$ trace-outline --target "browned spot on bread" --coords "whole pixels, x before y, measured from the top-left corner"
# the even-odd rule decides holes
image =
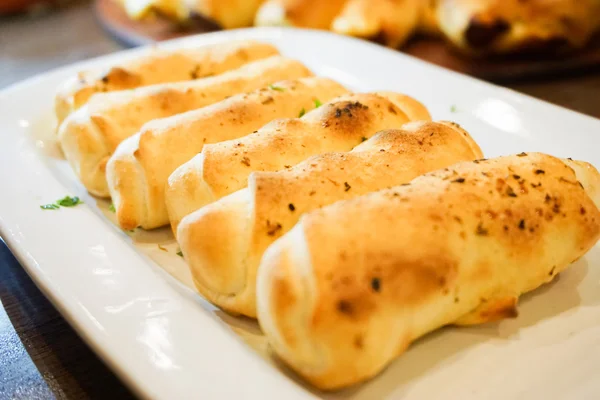
[[[353,343],[355,348],[360,350],[361,349],[363,348],[363,336],[360,334],[356,334],[358,335],[355,335]]]
[[[375,277],[371,279],[371,286],[372,290],[376,292],[380,292],[381,288],[381,282],[379,278]]]
[[[279,223],[273,223],[268,220],[266,222],[267,235],[272,236],[274,236],[280,233],[282,229],[282,225]]]
[[[340,313],[352,316],[354,310],[352,305],[350,301],[346,300],[340,300],[337,304],[337,308]]]

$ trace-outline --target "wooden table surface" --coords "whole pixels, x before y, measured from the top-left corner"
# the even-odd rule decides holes
[[[0,340],[0,399],[37,399],[54,398],[79,399],[96,398],[125,399],[134,397],[88,348],[35,286],[4,244],[0,241]],[[53,13],[32,16],[0,17],[0,88],[19,80],[64,64],[118,50],[119,46],[106,36],[97,25],[88,2],[82,1]],[[511,88],[583,113],[600,118],[600,68],[582,75],[526,83],[522,82],[507,85]]]

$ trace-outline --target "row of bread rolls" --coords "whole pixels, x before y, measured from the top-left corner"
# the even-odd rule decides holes
[[[347,91],[343,86],[327,78],[311,77],[292,80],[280,81],[270,87],[265,87],[246,94],[238,94],[218,103],[169,118],[156,120],[145,125],[143,129],[123,142],[111,158],[107,166],[107,173],[109,189],[116,210],[119,224],[125,229],[130,229],[140,226],[144,228],[155,228],[169,223],[165,201],[165,187],[170,174],[183,164],[215,143],[241,137],[254,131],[274,119],[297,116],[301,109],[309,110],[314,108],[316,99],[327,101]]]
[[[486,161],[471,136],[453,122],[431,122],[427,109],[413,98],[392,92],[352,93],[331,79],[315,77],[300,62],[275,55],[276,50],[260,43],[244,42],[233,45],[247,54],[240,63],[216,75],[182,82],[154,84],[107,93],[101,90],[69,112],[59,128],[59,141],[78,176],[92,193],[112,197],[119,225],[128,230],[134,227],[153,228],[171,223],[197,288],[208,300],[232,313],[258,318],[276,353],[295,370],[319,388],[334,389],[362,381],[378,373],[413,340],[443,325],[479,323],[514,315],[518,296],[547,282],[593,246],[600,235],[600,174],[589,164],[538,154],[523,154]],[[194,50],[211,63],[226,49],[221,44]],[[163,62],[152,53],[112,70]],[[57,102],[71,96],[62,89]]]
[[[441,35],[456,48],[470,54],[510,53],[525,50],[543,49],[552,51],[584,47],[600,27],[600,2],[596,0],[583,0],[575,2],[571,0],[396,0],[339,0],[331,2],[316,0],[266,0],[258,11],[255,21],[256,25],[285,25],[329,29],[338,33],[381,41],[390,47],[397,47],[416,33]],[[310,15],[319,15],[321,19],[303,18]]]
[[[228,311],[256,317],[256,276],[259,263],[266,248],[293,227],[303,213],[330,203],[407,182],[421,174],[465,160],[474,160],[482,157],[480,149],[466,132],[453,124],[422,121],[403,125],[400,130],[393,129],[381,131],[349,152],[330,152],[312,157],[293,167],[275,172],[254,172],[247,180],[248,186],[185,217],[179,227],[177,237],[191,269],[197,287],[204,296]]]
[[[250,173],[257,171],[275,171],[290,167],[313,155],[331,151],[348,151],[380,130],[397,127],[411,120],[429,120],[430,116],[426,108],[413,98],[401,94],[386,92],[377,93],[358,93],[341,96],[299,118],[275,120],[253,133],[237,140],[228,141],[206,146],[202,152],[176,170],[169,180],[167,188],[167,205],[172,226],[175,234],[179,222],[185,215],[246,186]]]
[[[438,28],[435,19],[436,2],[428,0],[338,0],[330,1],[308,0],[266,0],[257,12],[254,23],[259,26],[290,26],[321,29],[329,29],[334,32],[362,38],[378,40],[391,47],[398,47],[406,42],[406,40],[417,32],[436,33]]]
[[[164,118],[206,106],[225,99],[233,95],[260,88],[278,80],[311,76],[311,72],[300,62],[279,56],[275,56],[249,63],[237,69],[210,77],[190,81],[146,86],[135,89],[94,94],[84,106],[68,116],[62,123],[58,131],[58,138],[62,146],[66,157],[86,187],[90,192],[99,196],[109,195],[105,177],[106,163],[121,142],[139,131],[145,123],[160,118]]]
[[[183,218],[176,234],[198,290],[210,301],[228,311],[258,318],[277,354],[312,383],[321,389],[335,389],[360,382],[378,373],[411,342],[430,331],[446,324],[474,324],[515,316],[518,296],[547,282],[593,246],[600,236],[600,174],[587,163],[559,159],[541,154],[525,154],[486,161],[471,136],[454,124],[423,121],[402,126],[401,130],[383,130],[349,152],[320,154],[292,167],[273,172],[254,172],[244,178],[248,187],[220,199],[213,194],[209,204]],[[384,196],[373,215],[356,218],[368,200],[336,203],[335,207],[352,209],[346,214],[336,215],[336,220],[318,224],[321,235],[310,242],[298,238],[296,223],[326,213],[329,209],[310,211],[329,204],[409,181],[419,175],[440,167],[447,167],[431,175],[440,179],[423,177]],[[270,145],[258,165],[287,156],[287,146]],[[393,202],[417,204],[396,216]],[[414,201],[400,194],[409,186],[417,188]],[[203,188],[203,175],[195,173],[192,186]],[[501,234],[481,249],[477,238],[486,239]],[[209,185],[200,190],[199,200],[213,192]],[[382,301],[377,296],[388,281],[391,285]],[[377,215],[388,206],[394,208],[378,220]],[[404,252],[405,248],[414,248],[414,253]],[[183,175],[173,175],[171,179],[179,180]],[[192,189],[186,196],[197,196]],[[322,253],[332,256],[321,260]],[[303,268],[288,274],[291,268]]]
[[[600,27],[600,2],[596,0],[436,0],[191,0],[120,0],[132,18],[141,18],[151,10],[155,10],[179,20],[184,20],[194,14],[205,16],[227,29],[249,26],[291,26],[305,28],[326,29],[343,34],[380,41],[391,47],[397,47],[405,43],[407,39],[419,33],[442,36],[455,47],[470,54],[505,53],[536,49],[550,50],[580,48],[586,45]]]

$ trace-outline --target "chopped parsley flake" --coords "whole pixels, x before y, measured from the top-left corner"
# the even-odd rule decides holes
[[[457,105],[453,105],[450,107],[450,111],[453,113],[456,113],[458,110],[456,106]]]
[[[108,208],[109,210],[110,211],[114,213],[116,212],[116,210],[114,206],[115,205],[111,203]]]
[[[322,104],[322,103],[319,99],[315,99],[314,102],[315,108],[319,108]]]
[[[305,108],[302,108],[300,112],[298,117],[300,118],[304,116],[306,113],[306,112]]]
[[[47,204],[43,205],[40,205],[40,208],[44,210],[54,210],[58,209],[62,206],[63,207],[73,207],[79,204],[83,204],[83,202],[76,196],[72,197],[68,196],[66,196],[63,198],[58,200],[54,203]]]
[[[79,204],[80,204],[84,203],[76,196],[72,197],[68,196],[65,196],[65,197],[57,201],[56,204],[63,207],[73,207]]]
[[[183,254],[181,250],[179,250],[176,254],[181,257],[183,257]]]
[[[269,84],[269,87],[270,89],[282,92],[286,90],[285,89],[281,87],[271,84],[270,86]]]

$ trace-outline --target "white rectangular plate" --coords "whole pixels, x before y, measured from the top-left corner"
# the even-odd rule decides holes
[[[102,67],[148,50],[136,49],[67,67],[23,82],[0,93],[0,233],[32,278],[82,336],[128,385],[145,397],[168,399],[258,398],[295,399],[319,397],[346,399],[516,399],[600,399],[600,245],[593,249],[555,281],[521,299],[519,318],[473,328],[446,328],[417,342],[378,377],[363,385],[337,393],[320,393],[306,386],[270,356],[266,342],[255,322],[226,315],[208,304],[190,289],[188,270],[176,254],[177,246],[167,231],[126,233],[116,229],[106,203],[88,196],[62,158],[54,140],[53,97],[58,83],[81,70]],[[214,33],[163,43],[166,49],[252,38],[275,44],[284,54],[302,60],[318,74],[329,76],[357,90],[391,90],[409,94],[427,104],[435,119],[449,119],[461,123],[479,143],[487,157],[524,151],[541,151],[560,156],[586,160],[600,167],[600,121],[418,61],[402,54],[366,42],[322,32],[287,29],[252,29]],[[80,195],[86,205],[55,211],[42,211],[39,206],[67,195]]]

